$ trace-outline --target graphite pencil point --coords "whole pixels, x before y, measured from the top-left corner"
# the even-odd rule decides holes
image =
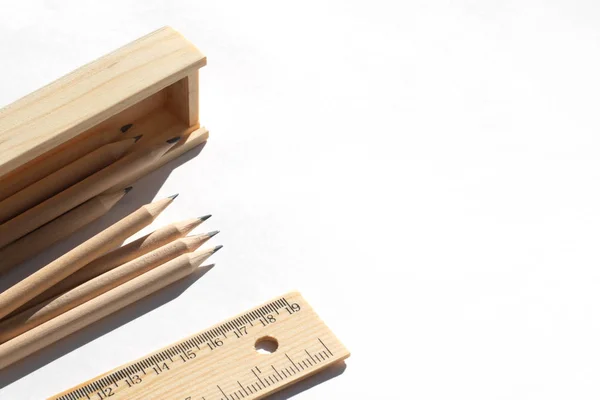
[[[212,214],[207,214],[209,215],[202,216],[198,218],[199,220],[203,222],[212,217]]]
[[[134,124],[129,124],[122,126],[120,129],[122,133],[124,133],[128,131],[133,125]]]
[[[177,194],[172,195],[167,198],[173,199],[173,200],[179,196],[178,192]]]
[[[215,253],[223,247],[222,245],[220,245],[216,246],[213,250],[212,253]]]
[[[206,236],[208,236],[210,238],[218,234],[221,231],[215,230],[217,231],[213,231],[206,234]]]

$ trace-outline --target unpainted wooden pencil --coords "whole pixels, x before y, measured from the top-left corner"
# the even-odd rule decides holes
[[[207,234],[191,236],[178,239],[138,258],[109,271],[60,295],[19,313],[0,322],[0,343],[7,341],[81,304],[94,298],[183,254],[195,251],[218,232],[216,231]]]
[[[185,133],[177,144],[167,151],[164,155],[150,163],[133,175],[112,188],[114,190],[118,190],[131,185],[141,178],[153,171],[163,166],[169,162],[177,158],[185,153],[207,141],[210,132],[203,128],[198,128],[189,133]]]
[[[173,200],[177,196],[173,196],[141,207],[137,210],[96,235],[16,284],[0,294],[0,318],[3,318],[47,289],[121,243],[129,237],[150,224]]]
[[[123,156],[140,137],[136,137],[108,144],[103,146],[67,165],[57,171],[34,183],[25,188],[4,200],[0,202],[0,222],[4,222],[16,216],[66,189],[96,172],[115,162]]]
[[[160,157],[181,139],[177,137],[166,141],[150,149],[130,153],[121,159],[32,208],[12,219],[0,225],[0,248],[12,242],[97,195],[108,190],[133,176]]]
[[[131,188],[127,188],[117,192],[104,194],[97,196],[19,239],[0,250],[0,274],[40,253],[54,244],[68,237],[80,229],[106,214]]]
[[[202,217],[190,219],[170,224],[114,250],[98,258],[42,293],[15,311],[19,312],[32,307],[65,292],[125,263],[138,258],[175,240],[185,236],[207,219],[212,215],[207,215]]]
[[[221,246],[217,246],[209,250],[195,252],[182,255],[97,297],[78,306],[0,345],[0,370],[59,340],[167,286],[172,283],[185,277],[196,271],[205,260],[221,248]]]
[[[118,129],[96,133],[80,142],[75,146],[70,146],[55,153],[42,156],[39,161],[27,165],[12,172],[7,175],[0,178],[0,200],[4,200],[26,187],[38,181],[87,154],[97,148],[116,140],[133,126],[133,124],[127,124]]]

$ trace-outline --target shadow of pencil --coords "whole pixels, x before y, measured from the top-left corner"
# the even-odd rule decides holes
[[[325,382],[344,373],[346,366],[345,362],[341,361],[322,371],[310,377],[282,390],[266,398],[269,400],[284,400],[289,399],[309,389]]]
[[[0,372],[0,389],[18,380],[45,365],[108,333],[121,326],[140,317],[153,310],[173,300],[183,293],[186,289],[208,272],[215,264],[211,264],[200,268],[188,276],[132,304],[117,312],[102,319],[38,352],[37,352],[1,371]]]
[[[111,210],[107,214],[76,232],[70,237],[55,244],[40,254],[28,261],[10,270],[0,278],[0,293],[77,246],[136,210],[140,207],[151,202],[173,170],[200,154],[207,142],[187,152],[158,169],[145,176],[132,185],[134,189],[128,194]]]

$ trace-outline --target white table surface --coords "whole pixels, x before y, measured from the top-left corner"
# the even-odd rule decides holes
[[[165,24],[177,28],[209,57],[201,73],[201,120],[213,134],[206,148],[189,162],[172,164],[141,182],[110,217],[79,235],[78,240],[140,202],[180,192],[180,197],[148,230],[173,221],[208,213],[215,215],[198,231],[221,229],[212,243],[226,246],[213,259],[217,267],[189,287],[178,286],[103,321],[0,374],[0,399],[41,399],[293,289],[299,289],[352,352],[345,371],[324,375],[275,399],[576,399],[599,398],[600,218],[600,4],[592,1],[430,1],[426,2],[274,1],[22,1],[4,1],[0,6],[0,104],[7,104],[82,65]],[[76,243],[72,240],[50,250],[36,261],[49,260]]]

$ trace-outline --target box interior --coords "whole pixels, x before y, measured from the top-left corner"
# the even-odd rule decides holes
[[[191,87],[188,76],[178,81],[152,94],[130,107],[85,131],[73,138],[12,171],[0,178],[0,185],[5,181],[13,179],[25,170],[38,169],[43,169],[45,159],[63,151],[67,157],[70,149],[77,149],[88,148],[90,152],[95,149],[94,143],[98,142],[98,135],[115,135],[112,141],[116,141],[135,136],[143,135],[135,149],[151,145],[161,140],[185,134],[198,127],[197,115],[190,115],[190,108],[189,99],[197,95],[197,88]],[[124,133],[119,133],[122,127],[132,123],[131,128]]]

